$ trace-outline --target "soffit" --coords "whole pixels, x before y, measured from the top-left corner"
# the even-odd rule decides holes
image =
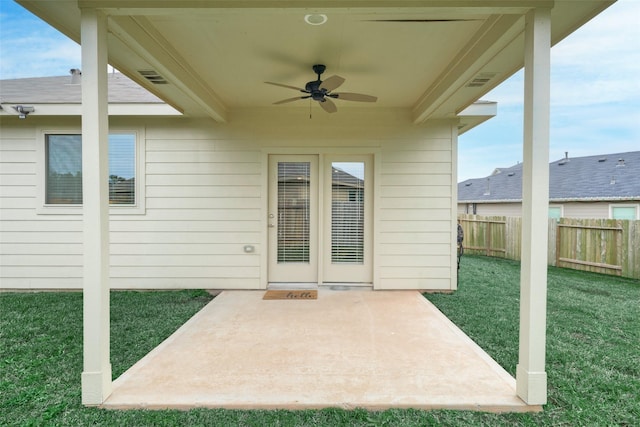
[[[311,69],[312,64],[321,63],[327,66],[323,79],[336,73],[347,80],[337,91],[365,93],[377,96],[379,101],[371,104],[336,100],[339,111],[357,108],[401,108],[409,110],[416,121],[454,116],[520,68],[523,62],[523,14],[533,6],[552,7],[552,38],[556,43],[612,2],[585,0],[580,2],[560,1],[356,1],[194,1],[84,0],[77,1],[19,1],[23,5],[72,38],[79,41],[80,15],[78,6],[99,8],[109,15],[109,61],[120,70],[178,109],[192,115],[207,115],[223,121],[233,109],[260,107],[282,108],[272,102],[299,95],[295,90],[263,84],[269,81],[300,87],[316,77]],[[312,26],[303,21],[308,13],[324,13],[328,19],[324,25]],[[139,71],[155,71],[164,82],[155,85]],[[305,100],[286,105],[309,109],[310,101]]]

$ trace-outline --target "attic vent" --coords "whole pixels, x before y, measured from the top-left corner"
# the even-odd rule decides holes
[[[617,163],[616,167],[623,167],[625,166],[625,162],[623,158],[620,158]]]
[[[489,81],[495,77],[498,73],[492,72],[483,72],[485,73],[480,73],[473,78],[466,86],[467,87],[481,87],[488,83]]]
[[[557,165],[561,166],[566,164],[567,162],[564,160],[561,161],[557,163],[559,164]]]
[[[508,175],[510,177],[515,175],[515,172],[509,172]]]
[[[160,75],[157,71],[153,70],[138,70],[138,71],[143,77],[149,81],[154,84],[166,84],[168,83],[165,78]]]
[[[467,187],[472,185],[472,182],[469,182],[465,183],[465,186]]]
[[[605,157],[598,159],[598,162],[602,162],[601,163],[606,161],[608,159]]]

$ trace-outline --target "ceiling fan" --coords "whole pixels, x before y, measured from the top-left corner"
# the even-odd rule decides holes
[[[273,85],[297,90],[308,95],[290,98],[275,102],[274,104],[282,104],[302,99],[311,99],[319,102],[320,106],[328,113],[333,113],[337,111],[336,105],[330,98],[350,101],[367,102],[377,102],[377,97],[363,94],[344,92],[332,92],[344,83],[345,78],[335,75],[331,76],[322,81],[321,76],[327,67],[322,64],[315,64],[312,68],[317,75],[317,79],[306,83],[305,88],[300,88],[293,86],[271,82],[264,82]]]

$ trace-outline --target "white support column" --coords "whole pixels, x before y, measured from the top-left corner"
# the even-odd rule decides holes
[[[86,405],[102,404],[111,392],[112,383],[110,359],[110,329],[109,238],[108,161],[107,36],[107,24],[106,17],[95,9],[83,9],[81,21],[82,83],[82,143],[83,195],[83,248],[84,258],[83,281],[83,350],[82,403]]]
[[[525,82],[524,115],[523,192],[522,231],[522,253],[520,295],[520,318],[519,361],[516,374],[517,393],[526,403],[534,405],[545,404],[547,400],[547,378],[545,370],[546,335],[547,262],[548,222],[550,86],[550,9],[535,9],[526,14],[525,35]]]

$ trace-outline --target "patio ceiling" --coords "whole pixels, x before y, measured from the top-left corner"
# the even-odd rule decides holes
[[[301,87],[316,77],[310,66],[319,62],[328,66],[323,78],[336,74],[347,79],[338,91],[363,93],[378,96],[377,103],[361,103],[337,100],[338,110],[361,108],[399,108],[409,110],[416,123],[432,118],[453,117],[523,66],[524,14],[533,7],[552,7],[552,41],[556,43],[613,2],[600,0],[566,1],[513,0],[505,1],[268,1],[183,1],[99,0],[61,1],[23,0],[21,4],[76,41],[80,42],[80,7],[99,8],[109,15],[109,63],[185,114],[210,117],[226,122],[235,108],[309,108],[309,100],[273,106],[276,101],[302,94],[290,89],[264,84],[268,81]],[[327,22],[322,25],[308,25],[303,18],[308,14],[326,14]]]

